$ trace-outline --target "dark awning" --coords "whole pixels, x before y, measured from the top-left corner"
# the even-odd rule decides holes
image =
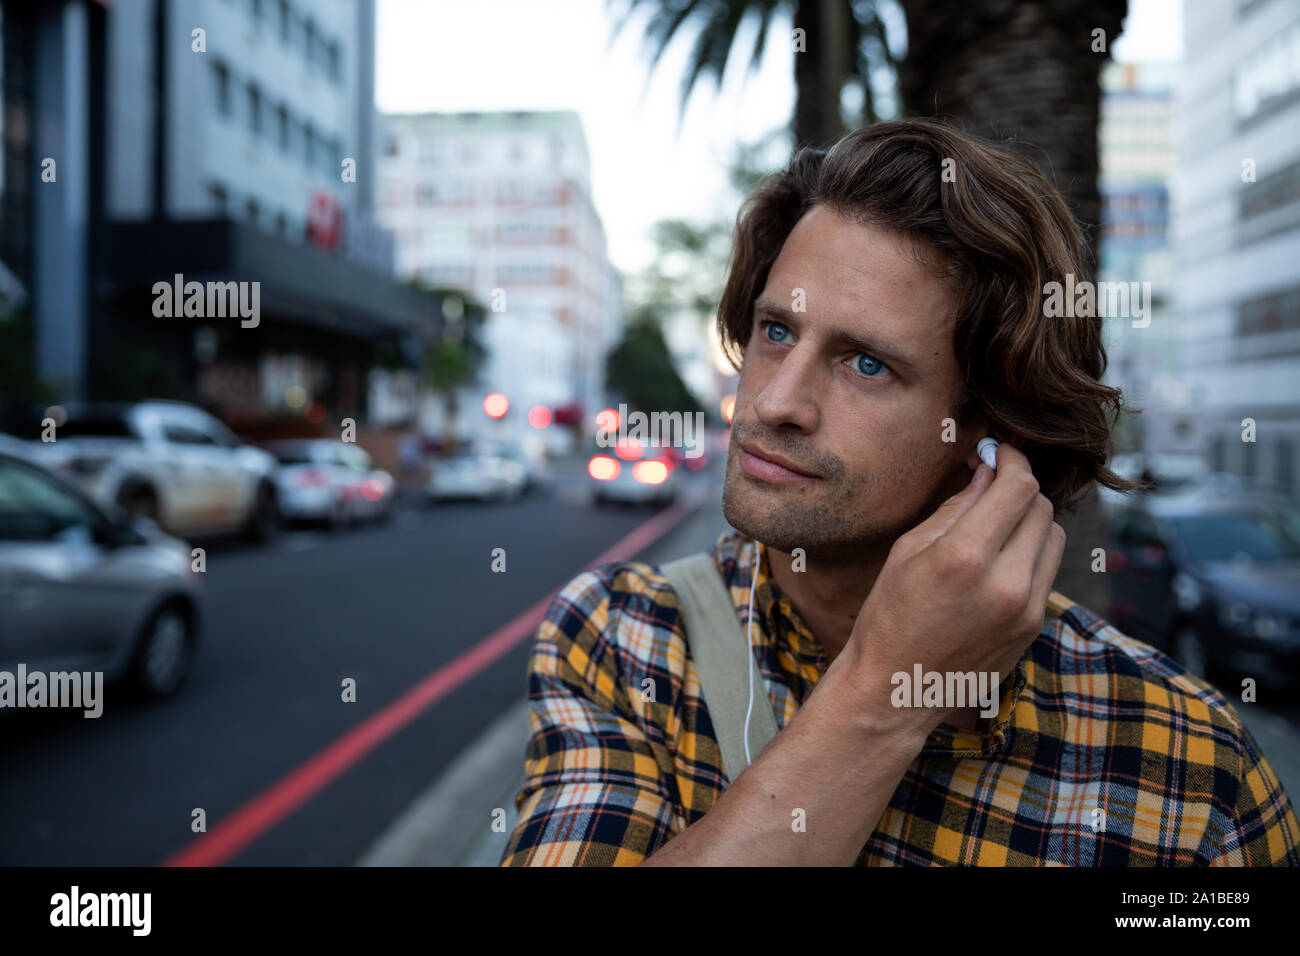
[[[439,336],[443,322],[440,296],[415,289],[392,277],[383,277],[346,260],[301,243],[293,243],[245,223],[224,219],[127,222],[110,224],[104,275],[100,290],[108,298],[147,316],[151,312],[154,282],[172,282],[176,272],[184,275],[186,281],[259,281],[261,312],[278,318],[368,337],[408,336],[428,341]]]

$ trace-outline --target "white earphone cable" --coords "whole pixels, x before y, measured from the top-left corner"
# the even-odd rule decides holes
[[[753,710],[754,696],[753,678],[755,667],[752,651],[752,638],[755,588],[762,556],[762,544],[756,540],[755,546],[756,555],[752,577],[747,618],[747,653],[746,666],[749,676],[749,699],[744,729],[744,743],[747,766],[752,763],[749,742],[749,733],[750,719]]]

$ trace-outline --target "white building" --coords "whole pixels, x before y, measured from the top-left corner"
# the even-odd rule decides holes
[[[378,215],[396,237],[398,273],[436,287],[465,289],[489,310],[484,336],[489,358],[478,385],[463,390],[457,431],[462,437],[488,435],[522,440],[531,431],[525,418],[533,406],[557,407],[579,402],[588,423],[605,404],[604,357],[617,340],[620,308],[619,280],[607,257],[604,229],[591,197],[589,155],[579,117],[574,112],[412,113],[385,116]],[[512,410],[505,421],[490,428],[481,406],[484,394],[505,393]],[[431,409],[427,427],[440,433],[447,429],[437,409]],[[545,429],[554,451],[564,448],[563,432]]]
[[[92,320],[91,344],[130,350],[159,348],[201,399],[231,416],[304,415],[358,416],[379,426],[410,421],[418,411],[418,380],[422,346],[437,333],[436,300],[401,284],[395,276],[393,239],[374,221],[378,117],[374,107],[375,0],[116,0],[108,14],[105,75],[104,211],[114,230],[107,261],[106,313]],[[239,332],[222,322],[151,323],[140,293],[176,272],[190,279],[247,280],[258,285],[267,322]]]
[[[1174,310],[1180,350],[1180,370],[1189,391],[1182,422],[1186,445],[1208,455],[1211,467],[1258,478],[1296,491],[1296,447],[1300,440],[1300,191],[1300,6],[1292,0],[1248,0],[1230,3],[1185,3],[1186,69],[1177,95],[1181,162],[1173,199],[1177,277]],[[1250,427],[1253,421],[1256,441],[1244,441]]]
[[[1160,417],[1159,410],[1185,401],[1177,365],[1170,302],[1173,290],[1173,257],[1169,242],[1169,186],[1177,163],[1173,129],[1173,100],[1178,64],[1109,63],[1102,71],[1099,137],[1099,189],[1102,201],[1099,279],[1143,290],[1149,282],[1150,299],[1143,298],[1146,315],[1106,317],[1105,342],[1109,359],[1106,382],[1123,390],[1126,405],[1144,409],[1144,414],[1126,419],[1120,450],[1157,449],[1169,439],[1160,431],[1171,419]]]
[[[331,195],[344,210],[366,211],[373,205],[375,175],[374,48],[373,0],[161,0],[165,5],[166,109],[161,126],[166,148],[165,217],[174,218],[232,215],[294,239],[303,238],[312,195],[319,190]],[[109,121],[107,213],[114,219],[148,218],[154,211],[154,143],[158,125],[152,110],[140,106],[154,100],[156,43],[146,42],[156,28],[157,0],[116,0],[109,21]],[[356,182],[344,181],[343,160],[355,160]]]

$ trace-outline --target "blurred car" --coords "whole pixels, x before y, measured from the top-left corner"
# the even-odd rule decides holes
[[[472,499],[498,501],[513,500],[523,496],[528,480],[527,468],[518,461],[500,454],[469,451],[452,457],[436,459],[433,463],[432,474],[425,490],[430,501],[461,499]]]
[[[1108,465],[1112,471],[1126,479],[1147,484],[1150,492],[1170,493],[1202,483],[1210,476],[1209,464],[1200,455],[1184,453],[1152,453],[1134,452],[1114,456]],[[1145,492],[1122,493],[1100,486],[1098,492],[1102,504],[1112,513]]]
[[[680,490],[680,468],[672,453],[673,449],[647,448],[634,439],[623,439],[610,449],[595,446],[588,462],[587,471],[593,484],[592,497],[595,504],[646,504],[661,506],[676,500]]]
[[[26,444],[0,435],[0,639],[0,669],[12,672],[20,662],[30,671],[102,671],[106,682],[125,680],[149,696],[167,696],[182,686],[192,667],[198,636],[200,592],[188,545],[165,534],[149,521],[103,510],[73,484],[36,464]]]
[[[1120,511],[1112,520],[1106,572],[1111,586],[1110,620],[1121,630],[1168,652],[1197,676],[1243,675],[1256,677],[1259,683],[1295,680],[1300,674],[1300,510],[1294,500],[1268,495],[1242,497],[1194,487],[1176,494],[1147,494]]]
[[[184,535],[240,530],[256,541],[274,536],[280,524],[274,457],[265,451],[243,443],[213,416],[190,404],[168,401],[153,401],[130,404],[69,405],[67,420],[55,430],[54,442],[30,442],[36,460],[73,480],[103,507],[117,506],[129,514],[146,517],[170,533]]]
[[[708,467],[708,454],[702,446],[692,450],[694,455],[688,455],[685,450],[671,446],[665,449],[665,453],[675,465],[684,467],[690,471],[700,471]]]
[[[275,474],[281,514],[288,521],[321,523],[333,529],[368,520],[382,520],[391,515],[395,491],[395,482],[388,472],[374,468],[368,453],[354,444],[332,439],[296,439],[266,442],[262,446],[276,457],[279,466]]]
[[[554,478],[543,454],[530,454],[519,444],[485,445],[480,451],[490,456],[505,458],[518,463],[524,470],[524,477],[522,495],[550,491],[554,485]]]

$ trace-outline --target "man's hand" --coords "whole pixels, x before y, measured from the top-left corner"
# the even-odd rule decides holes
[[[1042,628],[1047,600],[1064,551],[1066,533],[1053,519],[1055,510],[1040,490],[1024,454],[1006,442],[999,446],[997,473],[981,462],[967,487],[942,504],[930,518],[896,540],[857,618],[847,647],[830,665],[850,670],[861,693],[861,715],[874,726],[900,721],[919,721],[927,733],[948,715],[944,708],[902,709],[890,707],[891,675],[901,671],[910,674],[918,663],[924,672],[996,672],[1001,680],[1009,673]]]

